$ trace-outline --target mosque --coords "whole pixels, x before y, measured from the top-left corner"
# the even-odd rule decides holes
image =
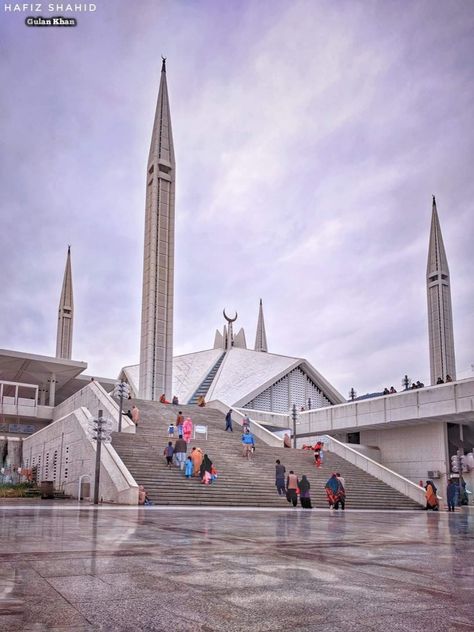
[[[222,331],[216,331],[212,348],[173,357],[175,198],[176,167],[165,61],[163,58],[158,97],[146,172],[145,226],[140,357],[140,364],[122,367],[117,378],[90,377],[86,374],[87,364],[72,359],[74,312],[71,252],[69,247],[58,311],[56,354],[52,357],[0,349],[0,464],[4,471],[20,465],[47,468],[42,474],[63,483],[71,471],[73,444],[65,444],[65,431],[53,435],[45,431],[75,413],[75,424],[81,423],[79,409],[87,416],[95,405],[104,408],[114,417],[119,417],[115,402],[110,395],[118,379],[127,382],[133,397],[156,401],[164,394],[167,399],[177,396],[181,404],[194,404],[201,395],[207,402],[247,412],[255,422],[270,430],[292,427],[289,412],[294,406],[299,412],[298,428],[293,426],[298,444],[328,433],[339,441],[356,445],[361,452],[412,481],[422,478],[446,478],[450,470],[450,457],[458,450],[473,450],[474,379],[456,381],[456,373],[449,269],[436,204],[433,196],[426,280],[427,288],[431,387],[360,402],[347,402],[337,390],[307,359],[276,354],[268,349],[262,299],[259,304],[255,341],[252,349],[248,348],[244,329],[234,332],[238,315],[231,317],[223,310],[224,324]],[[87,437],[75,433],[76,449],[82,454]],[[125,432],[134,432],[132,425],[125,423]],[[50,451],[44,446],[52,441]]]

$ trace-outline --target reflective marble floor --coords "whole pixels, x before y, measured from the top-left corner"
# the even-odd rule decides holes
[[[291,510],[213,510],[197,509],[83,507],[41,504],[26,506],[0,505],[0,630],[9,631],[182,631],[340,631],[474,631],[474,570],[473,547],[474,513],[374,512],[340,512]]]

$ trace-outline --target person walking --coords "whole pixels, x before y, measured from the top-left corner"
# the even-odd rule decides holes
[[[176,426],[178,434],[182,434],[182,426],[184,422],[184,417],[181,410],[179,412],[176,419]]]
[[[198,477],[200,472],[200,468],[203,460],[203,451],[199,448],[193,447],[190,455],[193,463],[193,476]]]
[[[203,460],[200,467],[200,474],[201,480],[204,481],[207,477],[209,481],[210,480],[211,474],[212,462],[207,454],[204,454]],[[206,476],[206,471],[209,475],[209,477]]]
[[[448,512],[454,512],[457,504],[458,498],[458,486],[451,477],[448,482],[447,489],[447,496]]]
[[[193,464],[191,456],[188,456],[185,462],[185,474],[186,478],[190,479],[193,473]]]
[[[305,474],[301,478],[298,483],[298,487],[300,491],[300,503],[302,508],[312,509],[310,494],[310,483]]]
[[[231,410],[229,410],[226,415],[225,419],[226,423],[225,431],[229,431],[233,432]]]
[[[169,441],[167,446],[164,450],[164,455],[166,458],[167,465],[168,469],[171,469],[174,451],[174,449],[171,441]]]
[[[321,443],[319,440],[315,445],[314,450],[315,464],[317,468],[321,468]]]
[[[293,508],[297,506],[297,500],[298,480],[297,475],[291,470],[287,478],[286,489],[286,497],[288,502],[293,504]]]
[[[247,416],[249,415],[245,415],[242,422],[242,426],[244,431],[247,429],[250,430],[250,418]]]
[[[136,405],[134,405],[133,404],[131,413],[132,417],[132,421],[136,424],[134,425],[138,426],[140,419],[140,411]]]
[[[193,429],[193,423],[190,417],[187,417],[184,421],[182,427],[182,431],[184,440],[188,443],[190,442]]]
[[[187,449],[187,442],[183,439],[182,435],[179,435],[179,438],[176,440],[174,448],[174,453],[176,464],[181,470],[183,470],[186,457]]]
[[[280,460],[276,460],[275,473],[275,483],[277,491],[280,496],[285,495],[286,490],[285,489],[285,474],[286,470],[285,466],[281,464]]]
[[[242,435],[243,454],[241,455],[244,457],[251,458],[253,451],[255,443],[253,435],[252,435],[247,427],[245,431]]]

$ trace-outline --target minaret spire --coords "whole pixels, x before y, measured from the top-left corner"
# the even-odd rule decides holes
[[[266,335],[264,320],[263,310],[262,299],[260,299],[258,320],[257,327],[255,343],[255,351],[267,352],[268,351]]]
[[[431,225],[426,278],[427,282],[428,314],[430,361],[431,384],[436,384],[439,378],[446,380],[447,375],[454,380],[456,376],[453,327],[449,269],[439,221],[435,197],[433,194]]]
[[[157,400],[164,392],[169,399],[172,394],[173,329],[174,263],[175,191],[175,162],[166,74],[166,59],[163,56],[160,83],[146,174],[146,198],[142,310],[139,389],[141,398]]]
[[[56,357],[60,358],[71,359],[72,355],[73,319],[73,313],[74,309],[73,302],[72,274],[71,265],[71,247],[68,246],[67,258],[66,263],[61,294],[58,311],[57,339],[56,350]]]

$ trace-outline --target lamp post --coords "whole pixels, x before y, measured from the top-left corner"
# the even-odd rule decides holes
[[[126,382],[120,381],[115,387],[113,393],[114,397],[119,397],[119,408],[118,429],[119,434],[122,429],[122,421],[123,401],[124,397],[128,397],[130,392],[130,387]]]
[[[349,396],[350,400],[353,401],[354,401],[357,395],[357,394],[354,388],[353,387],[350,389]]]
[[[94,487],[94,497],[93,501],[96,506],[99,502],[100,467],[101,463],[101,450],[102,442],[111,442],[111,433],[113,429],[113,422],[110,420],[103,417],[103,411],[98,409],[98,417],[89,421],[88,426],[89,436],[97,442]]]
[[[404,390],[408,390],[409,389],[410,379],[406,373],[402,380],[402,385],[404,386]]]
[[[293,425],[293,447],[296,448],[296,427],[297,413],[296,404],[293,404],[292,407],[291,413]]]

